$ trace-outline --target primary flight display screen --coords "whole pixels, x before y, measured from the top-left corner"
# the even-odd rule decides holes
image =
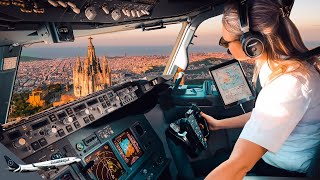
[[[242,68],[240,64],[237,60],[232,60],[209,68],[210,73],[215,83],[216,88],[226,108],[246,102],[255,98],[254,95],[253,91],[245,76]]]
[[[129,167],[131,167],[143,154],[143,152],[140,147],[138,143],[134,137],[132,133],[128,128],[127,130],[122,133],[113,140],[113,142],[124,160]]]
[[[91,174],[93,174],[97,179],[102,180],[116,180],[120,178],[125,172],[125,171],[109,145],[105,145],[95,151],[91,154],[86,157],[85,160],[86,164],[90,163],[94,163],[89,170]]]

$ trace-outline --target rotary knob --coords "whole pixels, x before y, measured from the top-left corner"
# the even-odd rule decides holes
[[[57,132],[57,128],[56,127],[52,127],[52,128],[48,130],[48,135],[51,136],[55,135]]]
[[[145,176],[148,172],[148,170],[147,169],[143,169],[142,172]]]
[[[26,145],[26,140],[23,138],[19,138],[19,139],[15,141],[13,145],[17,148],[21,147],[25,145]]]
[[[67,117],[69,118],[65,118],[63,121],[63,124],[68,124],[72,123],[73,119],[72,117]]]
[[[97,109],[100,114],[103,114],[104,111],[103,111],[102,107],[98,106],[97,105]]]
[[[85,110],[85,114],[90,115],[90,111],[91,110],[87,109]]]

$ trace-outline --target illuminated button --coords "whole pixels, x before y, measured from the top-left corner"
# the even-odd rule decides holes
[[[26,144],[26,140],[24,138],[20,138],[18,141],[18,143],[22,146]]]
[[[47,145],[48,144],[45,138],[41,138],[39,141],[40,145],[43,146]]]
[[[31,143],[32,148],[36,151],[37,150],[41,147],[38,141],[34,141],[36,142]]]
[[[76,144],[76,148],[78,151],[82,151],[84,149],[84,145],[82,143],[78,143]]]
[[[26,144],[26,140],[23,138],[18,139],[17,141],[15,141],[13,145],[17,148],[18,148],[25,145]]]

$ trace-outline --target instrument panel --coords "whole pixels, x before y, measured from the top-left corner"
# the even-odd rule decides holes
[[[80,100],[75,103],[59,108],[52,109],[36,115],[30,118],[30,123],[23,124],[12,129],[7,132],[7,136],[4,136],[3,143],[11,150],[21,158],[24,158],[33,153],[34,153],[47,145],[55,142],[79,129],[124,106],[138,99],[138,95],[134,92],[138,89],[138,86],[129,85],[117,90],[110,89],[103,92],[101,92],[90,97]]]
[[[45,170],[38,171],[43,179],[125,179],[130,178],[135,179],[148,178],[155,179],[162,173],[169,163],[169,159],[167,159],[161,141],[143,115],[136,117],[129,116],[121,119],[113,119],[110,115],[119,109],[137,100],[145,94],[153,89],[157,84],[154,80],[141,80],[120,84],[111,88],[100,91],[79,99],[71,103],[58,107],[52,108],[27,118],[15,124],[8,125],[0,135],[0,142],[27,164],[68,157],[78,157],[82,159],[81,163],[71,165],[54,169]]]

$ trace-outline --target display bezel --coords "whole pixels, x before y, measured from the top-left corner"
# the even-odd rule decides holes
[[[85,164],[86,166],[87,162],[88,164],[87,159],[90,155],[91,156],[101,150],[104,146],[108,146],[109,150],[113,153],[113,155],[116,159],[117,161],[120,165],[123,171],[121,175],[117,178],[120,179],[122,178],[120,177],[122,177],[126,174],[126,170],[124,166],[113,147],[112,147],[110,143],[107,143],[103,144],[104,145],[97,147],[99,148],[96,148],[86,155],[85,156],[83,159],[83,161]],[[96,178],[98,178],[94,173],[92,170],[90,170],[92,175]]]
[[[239,61],[235,59],[229,61],[210,67],[209,69],[209,73],[211,76],[214,82],[214,84],[218,93],[219,96],[225,108],[225,109],[230,108],[234,106],[236,106],[252,100],[255,99],[255,94],[253,89],[249,83],[247,78],[244,73],[243,69]],[[215,78],[212,73],[212,71],[214,71],[229,65],[231,65],[232,64],[236,64],[240,67],[241,71],[246,83],[250,90],[251,94],[251,96],[247,98],[242,99],[232,103],[228,104],[226,104],[221,94],[220,88],[218,87],[217,82]]]
[[[144,154],[144,150],[143,152],[142,147],[139,143],[133,132],[129,127],[128,129],[127,129],[123,131],[114,138],[113,139],[112,141],[117,150],[117,151],[120,155],[120,156],[125,163],[126,163],[128,167],[132,167],[139,159],[141,159]],[[120,146],[120,142],[118,143],[117,139],[124,134],[128,132],[131,135],[133,139],[136,143],[138,148],[140,149],[140,153],[138,159],[135,160],[132,164],[130,163],[130,159],[127,158],[124,151],[123,150]],[[130,138],[128,138],[129,142],[132,144],[135,151],[136,153],[136,149],[133,142],[132,142]]]

